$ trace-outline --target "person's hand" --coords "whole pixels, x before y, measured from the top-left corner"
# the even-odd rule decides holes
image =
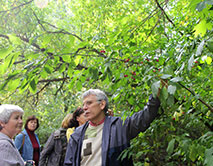
[[[162,90],[165,85],[166,89],[168,88],[168,82],[167,84],[168,80],[165,80],[160,78],[161,83],[160,87],[161,86],[158,90],[157,96],[159,99],[161,88]]]
[[[31,160],[26,160],[28,161],[24,162],[25,166],[35,166],[35,161]]]
[[[114,116],[114,114],[112,110],[111,109],[107,109],[109,110],[107,111],[109,116]]]

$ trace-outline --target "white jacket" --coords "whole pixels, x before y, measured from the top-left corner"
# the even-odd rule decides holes
[[[21,156],[19,152],[15,146],[12,140],[6,135],[1,132],[0,133],[0,166],[24,166],[24,161]]]

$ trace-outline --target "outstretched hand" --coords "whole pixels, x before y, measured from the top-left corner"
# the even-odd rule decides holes
[[[107,112],[109,116],[114,116],[114,114],[112,110],[110,109],[109,108]]]
[[[157,97],[159,98],[161,90],[162,90],[165,85],[166,89],[168,88],[168,80],[164,80],[160,78],[161,84],[159,89],[158,90]]]

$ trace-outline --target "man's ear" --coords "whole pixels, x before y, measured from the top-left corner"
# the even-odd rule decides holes
[[[0,121],[0,125],[3,129],[5,125],[6,124]]]
[[[104,100],[102,100],[100,104],[102,111],[104,109],[106,105],[106,101]]]

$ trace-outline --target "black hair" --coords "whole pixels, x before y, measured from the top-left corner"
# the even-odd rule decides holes
[[[73,116],[69,123],[69,128],[71,128],[75,127],[75,128],[79,126],[79,122],[77,121],[77,117],[79,117],[83,112],[84,114],[84,110],[82,108],[78,108],[74,111]]]
[[[26,121],[25,126],[26,131],[28,129],[27,124],[28,126],[29,121],[34,120],[38,121],[37,122],[37,126],[35,130],[37,130],[37,129],[39,126],[39,122],[38,117],[37,119],[35,115],[31,115],[33,116],[29,116]]]

